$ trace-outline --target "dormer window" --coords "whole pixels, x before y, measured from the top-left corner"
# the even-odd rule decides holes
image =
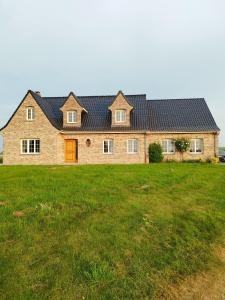
[[[115,115],[115,122],[117,123],[121,123],[126,121],[126,110],[116,110]]]
[[[67,123],[71,123],[69,124],[73,123],[77,123],[77,111],[68,111],[67,114]]]
[[[35,117],[35,112],[34,107],[27,107],[26,112],[26,117],[27,121],[33,121]]]

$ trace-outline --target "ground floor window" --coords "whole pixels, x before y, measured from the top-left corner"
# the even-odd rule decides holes
[[[108,154],[112,154],[113,152],[113,140],[111,139],[106,139],[108,140],[104,140],[103,143],[103,153]]]
[[[198,154],[203,153],[203,149],[204,145],[203,139],[191,139],[190,149],[190,153],[194,154]]]
[[[38,139],[25,139],[21,140],[21,153],[24,154],[39,154],[40,152],[40,140]]]
[[[166,139],[162,141],[162,150],[164,154],[174,154],[175,152],[175,144],[174,140],[170,139]]]
[[[127,150],[128,154],[134,154],[138,153],[138,140],[136,139],[129,139],[127,142]]]

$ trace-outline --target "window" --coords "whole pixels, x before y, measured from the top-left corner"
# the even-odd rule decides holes
[[[166,139],[162,141],[162,150],[164,154],[174,154],[175,152],[175,144],[174,140],[170,139]]]
[[[113,140],[111,139],[107,139],[109,140],[104,140],[103,143],[103,153],[108,154],[112,154],[113,152]]]
[[[29,122],[30,121],[34,120],[35,116],[35,114],[34,107],[28,107],[26,110],[26,118]]]
[[[67,123],[76,123],[77,121],[77,111],[68,111],[67,114]]]
[[[125,122],[126,120],[126,110],[116,110],[115,114],[115,118],[116,122]]]
[[[191,139],[190,152],[190,153],[195,154],[201,154],[203,151],[203,139]]]
[[[134,154],[138,153],[138,140],[136,139],[130,139],[129,141],[128,139],[127,146],[127,150],[128,154]]]
[[[40,140],[38,139],[25,139],[21,141],[21,153],[24,154],[39,154],[40,152]]]

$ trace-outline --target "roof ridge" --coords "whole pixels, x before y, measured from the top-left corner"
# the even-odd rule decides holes
[[[194,98],[172,98],[158,99],[147,99],[147,101],[166,101],[175,100],[179,101],[186,100],[205,100],[205,98],[203,97],[198,97]]]
[[[81,98],[92,98],[107,97],[114,97],[117,95],[93,95],[95,96],[91,95],[87,95],[87,96],[84,95],[80,96],[82,95],[76,97]],[[60,99],[58,98],[67,98],[67,96],[46,96],[41,98],[45,99],[47,98],[49,98],[53,99],[51,98],[55,99],[54,98]],[[147,97],[146,96],[146,94],[129,94],[124,96],[128,97],[143,96]]]

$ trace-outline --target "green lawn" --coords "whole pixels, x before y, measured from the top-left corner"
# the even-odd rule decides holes
[[[88,299],[95,300],[108,299],[151,299],[167,290],[168,285],[191,274],[214,266],[218,263],[213,254],[214,247],[220,244],[224,238],[225,226],[225,167],[220,165],[163,163],[163,164],[118,166],[36,167],[0,167],[0,299],[40,300],[45,299]],[[23,216],[15,216],[16,211],[24,212]]]

